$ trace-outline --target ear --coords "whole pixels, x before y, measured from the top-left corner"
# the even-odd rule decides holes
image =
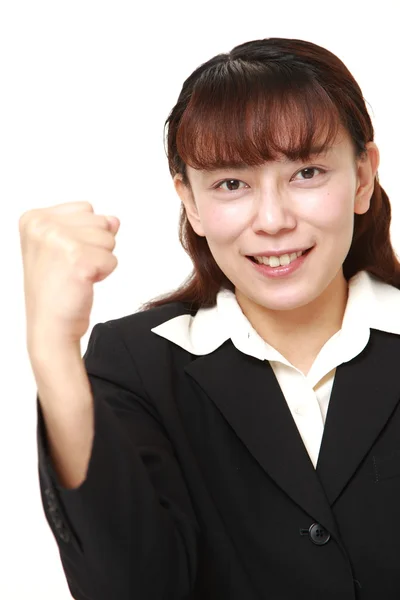
[[[186,212],[187,217],[193,229],[197,235],[204,237],[205,235],[202,226],[198,210],[191,187],[183,183],[182,176],[181,174],[176,174],[173,180],[175,189],[183,204]]]
[[[368,142],[366,145],[366,153],[357,163],[357,187],[354,208],[354,212],[358,214],[363,214],[367,212],[370,206],[370,201],[373,193],[376,174],[379,166],[380,158],[379,150],[377,146],[374,142]]]

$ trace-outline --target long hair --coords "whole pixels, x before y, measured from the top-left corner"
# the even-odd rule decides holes
[[[212,169],[243,164],[255,166],[283,155],[290,160],[308,161],[323,133],[323,143],[318,145],[318,150],[323,151],[330,146],[341,126],[345,128],[352,141],[356,159],[366,153],[366,142],[374,141],[374,130],[360,87],[342,61],[328,50],[313,43],[296,39],[268,38],[237,45],[230,53],[217,55],[197,68],[185,81],[177,102],[165,123],[167,156],[171,175],[181,174],[184,184],[190,187],[185,165],[201,169]],[[390,234],[391,209],[389,200],[376,175],[369,210],[364,214],[355,214],[352,243],[343,265],[344,276],[347,280],[363,269],[386,282],[400,289],[400,264],[391,245]],[[218,266],[210,251],[206,238],[195,234],[182,203],[179,224],[179,237],[181,245],[194,263],[192,273],[178,289],[144,304],[142,309],[148,309],[170,302],[187,302],[193,310],[214,305],[220,287],[234,289],[233,285]]]

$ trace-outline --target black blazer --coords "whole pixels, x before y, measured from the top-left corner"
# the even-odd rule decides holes
[[[175,303],[93,326],[84,358],[95,402],[95,436],[87,477],[79,488],[67,491],[59,485],[46,451],[46,429],[38,403],[39,476],[45,515],[55,537],[70,590],[75,600],[181,600],[186,599],[231,600],[290,600],[299,598],[333,600],[398,600],[400,596],[400,336],[372,329],[368,345],[360,355],[337,368],[317,469],[311,463],[270,364],[239,352],[230,340],[208,355],[197,357],[150,331],[152,327],[189,310],[184,305]]]

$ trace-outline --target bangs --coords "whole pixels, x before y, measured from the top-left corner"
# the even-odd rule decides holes
[[[292,161],[308,161],[313,155],[326,152],[336,139],[341,122],[341,118],[336,106],[328,94],[306,67],[288,69],[278,65],[250,64],[237,60],[218,65],[206,71],[198,81],[178,126],[176,141],[177,150],[184,163],[196,169],[209,170],[247,165],[256,166],[272,160],[280,160],[285,157]]]

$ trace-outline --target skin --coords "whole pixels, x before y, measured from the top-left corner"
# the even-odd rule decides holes
[[[235,287],[235,293],[242,310],[256,331],[292,363],[304,372],[308,371],[321,348],[341,327],[348,294],[348,286],[343,274],[343,263],[350,249],[353,232],[354,216],[368,211],[379,164],[379,151],[376,143],[368,142],[366,155],[356,160],[349,134],[342,127],[327,154],[314,156],[307,163],[287,161],[284,156],[281,160],[265,163],[261,166],[205,171],[186,167],[190,186],[183,185],[181,174],[175,175],[174,184],[194,231],[200,236],[205,236],[215,261]],[[302,249],[315,246],[300,269],[285,278],[271,279],[260,275],[245,256],[273,250]],[[224,179],[237,181],[222,183]]]

